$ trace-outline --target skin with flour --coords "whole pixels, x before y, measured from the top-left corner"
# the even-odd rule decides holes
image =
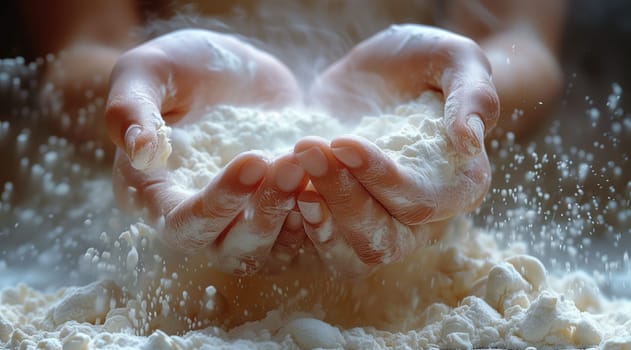
[[[434,243],[443,233],[447,224],[443,219],[421,225],[406,225],[397,221],[398,246],[410,249],[390,258],[386,267],[378,270],[366,280],[340,280],[327,269],[327,259],[335,258],[321,252],[306,233],[293,233],[301,238],[294,241],[292,247],[279,247],[273,244],[279,237],[262,236],[251,230],[240,230],[243,234],[225,238],[219,251],[213,243],[194,259],[195,263],[183,263],[178,275],[198,287],[187,288],[190,299],[202,300],[206,285],[214,285],[222,301],[221,318],[226,325],[236,325],[248,320],[261,319],[268,311],[280,308],[290,310],[311,310],[314,305],[321,305],[328,321],[348,325],[366,321],[384,326],[396,321],[398,313],[402,313],[416,296],[417,288],[410,287],[401,295],[383,287],[392,283],[400,284],[417,283],[413,277],[402,277],[398,271],[407,271],[412,274],[423,266],[432,266],[427,262],[420,262],[413,248]],[[471,180],[470,168],[481,169],[474,164],[477,160],[456,151],[445,131],[443,113],[444,105],[441,94],[428,92],[413,101],[379,117],[366,117],[353,129],[322,113],[291,109],[272,112],[242,107],[221,106],[209,107],[205,116],[189,124],[184,121],[174,127],[171,137],[172,152],[167,163],[169,185],[185,194],[198,192],[236,155],[246,150],[259,149],[260,153],[270,158],[286,153],[297,140],[307,135],[327,137],[345,132],[371,141],[372,146],[386,152],[427,188],[432,189],[423,200],[433,201],[432,196],[459,188]],[[269,267],[274,273],[268,276],[234,276],[214,267],[218,258],[224,267],[230,256],[244,256],[253,250],[251,246],[261,247],[270,258]],[[366,233],[374,250],[388,251],[382,247],[389,243],[388,232],[377,231]],[[453,194],[453,200],[464,206],[474,206],[486,190],[483,186],[475,196]],[[348,248],[342,244],[347,233],[339,230],[328,234],[336,236],[329,244],[340,244],[339,248],[326,250],[343,255]],[[391,313],[374,313],[376,303],[396,301],[402,308],[390,307]],[[285,292],[265,298],[259,298],[260,291],[269,289],[273,285]],[[277,205],[292,210],[296,205],[295,200],[289,199]],[[192,274],[186,266],[208,266]],[[281,211],[279,221],[288,220],[289,215]],[[242,223],[256,218],[248,217],[246,208]],[[399,193],[397,200],[412,200]],[[299,224],[309,230],[309,226],[300,219]],[[368,206],[360,209],[369,212],[373,209]],[[442,208],[438,207],[436,212],[440,215]],[[220,253],[228,250],[227,257]],[[234,260],[235,265],[244,260]]]
[[[164,153],[159,141],[160,117],[172,128],[179,127],[179,121],[195,122],[209,105],[254,106],[277,110],[298,105],[302,92],[286,67],[270,55],[227,35],[199,30],[177,31],[150,41],[126,53],[115,66],[106,112],[109,133],[118,150],[114,166],[113,186],[123,209],[138,207],[147,209],[150,219],[163,219],[163,237],[174,248],[194,253],[209,245],[216,249],[215,265],[229,273],[248,275],[259,272],[269,260],[268,253],[281,260],[289,259],[306,235],[331,272],[343,278],[366,277],[382,264],[399,260],[417,245],[410,227],[438,221],[472,209],[488,188],[489,163],[482,145],[484,134],[495,125],[499,113],[498,99],[490,77],[490,67],[480,48],[471,40],[440,29],[414,25],[391,27],[364,41],[322,73],[305,95],[309,108],[329,112],[337,103],[330,91],[339,91],[342,96],[352,95],[360,100],[379,92],[379,86],[388,86],[386,100],[408,101],[427,91],[441,91],[445,97],[444,116],[446,133],[456,149],[471,160],[462,170],[470,181],[454,181],[444,188],[427,181],[419,181],[413,169],[401,165],[365,138],[339,136],[331,139],[306,137],[295,141],[293,152],[271,159],[246,149],[228,162],[216,176],[197,192],[185,192],[168,181],[170,170],[150,163]],[[427,62],[436,62],[411,79],[406,72]],[[366,76],[384,82],[375,86],[362,84]],[[133,159],[146,151],[156,156],[144,157],[149,163]],[[355,116],[334,116],[354,124]],[[253,242],[257,244],[240,245],[241,251],[232,249],[239,242]],[[457,197],[464,192],[470,193],[464,201]],[[395,104],[380,100],[374,102],[388,106]],[[289,206],[295,197],[297,208]],[[358,91],[355,86],[370,87]]]
[[[160,244],[157,230],[139,222],[121,234],[117,231],[101,234],[106,250],[90,248],[85,254],[82,265],[92,267],[115,282],[103,281],[78,288],[68,287],[47,295],[23,285],[0,290],[0,347],[56,349],[65,348],[111,348],[196,349],[204,346],[283,349],[302,348],[464,348],[576,348],[625,349],[631,344],[629,329],[631,306],[630,300],[608,301],[599,290],[595,281],[581,271],[558,278],[550,275],[536,258],[525,254],[525,245],[514,244],[508,249],[497,246],[495,237],[476,230],[466,221],[455,219],[444,227],[432,226],[428,230],[445,234],[436,245],[420,248],[402,261],[383,266],[366,279],[359,281],[340,281],[323,272],[306,244],[292,267],[277,275],[242,277],[223,274],[213,269],[206,254],[183,256]],[[414,115],[402,108],[384,117],[399,120],[396,114],[408,115],[402,129],[374,141],[401,145],[409,129],[431,133],[431,127],[415,128]],[[208,115],[237,113],[244,118],[260,115],[261,111],[244,108],[216,107]],[[184,150],[194,131],[183,131],[183,139],[172,133],[174,154]],[[183,171],[180,178],[170,179],[184,190],[196,187],[190,173]],[[317,129],[317,121],[327,117],[315,114],[300,119]],[[226,156],[230,156],[230,147],[240,147],[228,138],[215,138],[216,142],[226,142]],[[297,116],[297,111],[274,115],[279,125],[288,116]],[[379,120],[366,118],[361,129],[371,129]],[[431,95],[420,97],[428,106],[438,102]],[[438,158],[431,161],[437,172],[444,160]],[[265,135],[262,129],[252,128],[252,135]],[[289,127],[283,137],[296,138]],[[207,134],[214,137],[230,129],[229,125],[225,130]],[[92,201],[100,201],[101,197],[86,195]],[[275,144],[282,153],[284,141]],[[210,173],[216,164],[209,161]]]

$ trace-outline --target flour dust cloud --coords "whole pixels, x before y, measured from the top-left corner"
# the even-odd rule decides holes
[[[61,93],[50,87],[40,101],[38,72],[47,64],[55,64],[56,57],[51,55],[30,63],[20,58],[0,60],[0,141],[2,169],[0,177],[0,347],[27,349],[190,349],[223,347],[279,349],[340,348],[595,348],[611,350],[631,348],[631,308],[629,247],[631,243],[631,167],[629,160],[631,117],[623,108],[624,86],[612,81],[605,99],[578,96],[571,89],[564,98],[569,101],[530,143],[519,143],[511,133],[489,142],[488,150],[493,168],[493,187],[476,212],[425,229],[445,232],[441,242],[420,248],[402,261],[384,267],[363,281],[337,281],[317,269],[260,277],[234,277],[215,272],[205,253],[187,256],[168,249],[157,239],[159,228],[141,216],[130,216],[117,210],[111,191],[111,156],[106,145],[96,140],[75,142],[69,131],[78,126],[92,125],[99,117],[105,100],[86,91],[86,106],[77,110],[65,110]],[[440,94],[425,94],[408,104],[367,117],[354,129],[320,112],[297,108],[270,112],[230,106],[211,106],[199,124],[171,126],[170,182],[189,192],[199,189],[237,153],[254,148],[274,157],[290,149],[294,141],[308,133],[330,138],[340,132],[361,134],[395,157],[405,158],[408,151],[427,155],[428,162],[402,161],[429,181],[463,164],[444,135]],[[297,67],[308,80],[314,67]],[[340,54],[352,40],[348,38],[338,41]]]

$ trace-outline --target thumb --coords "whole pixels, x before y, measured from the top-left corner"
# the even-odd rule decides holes
[[[105,114],[108,133],[112,141],[127,154],[133,167],[139,170],[146,170],[155,169],[163,166],[171,151],[169,140],[170,129],[165,123],[160,111],[164,98],[164,91],[159,86],[166,86],[161,83],[160,74],[155,74],[154,70],[148,70],[126,64],[125,59],[120,59],[112,74],[110,91],[106,107]]]
[[[443,91],[445,98],[445,118],[448,136],[460,152],[472,156],[479,154],[484,145],[484,135],[496,125],[499,115],[499,99],[491,78],[490,69],[478,60],[467,60],[468,64],[458,69],[446,72],[443,76]]]

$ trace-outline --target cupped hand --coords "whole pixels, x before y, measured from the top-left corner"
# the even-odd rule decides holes
[[[359,44],[346,56],[326,70],[314,84],[310,92],[311,103],[349,122],[362,115],[378,115],[385,107],[414,99],[426,90],[440,91],[445,98],[444,120],[447,136],[463,161],[455,168],[454,181],[444,182],[439,179],[418,179],[414,172],[392,159],[374,144],[360,137],[339,137],[330,142],[309,138],[299,141],[294,150],[301,166],[306,170],[316,191],[306,190],[298,196],[299,206],[305,218],[306,232],[315,245],[320,256],[332,270],[343,276],[360,276],[368,274],[381,264],[400,259],[432,236],[423,230],[424,224],[441,221],[477,207],[490,187],[490,166],[484,146],[484,135],[496,124],[499,113],[499,101],[491,79],[490,66],[481,49],[471,40],[440,29],[415,25],[394,26]]]
[[[170,246],[191,252],[208,249],[216,267],[229,273],[248,274],[259,270],[270,254],[283,257],[296,252],[295,245],[305,233],[296,229],[295,195],[307,185],[306,174],[292,154],[270,161],[258,153],[246,152],[236,157],[205,187],[192,195],[179,191],[168,183],[164,163],[169,151],[167,125],[178,127],[179,123],[193,122],[204,106],[219,103],[267,108],[285,106],[301,99],[300,92],[294,77],[285,66],[269,55],[230,36],[201,30],[186,30],[172,33],[148,42],[124,54],[116,64],[111,77],[109,96],[106,108],[106,119],[109,136],[118,148],[114,166],[113,186],[120,207],[132,209],[145,208],[152,219],[163,220],[162,237]]]
[[[283,106],[299,101],[301,94],[295,78],[284,65],[271,56],[231,36],[203,30],[181,30],[163,36],[130,50],[121,56],[114,67],[110,80],[110,88],[106,111],[106,120],[110,139],[128,155],[135,168],[145,170],[153,167],[159,162],[161,141],[159,132],[165,123],[172,124],[186,116],[189,120],[206,106],[216,104],[244,105],[268,108]]]
[[[309,95],[312,104],[344,120],[352,120],[365,115],[378,115],[384,108],[414,99],[427,90],[442,92],[445,99],[445,123],[448,135],[459,151],[468,155],[476,155],[482,148],[478,132],[478,121],[482,121],[485,134],[496,125],[499,114],[499,99],[491,77],[491,67],[481,48],[472,40],[442,29],[418,25],[395,25],[360,43],[344,57],[330,67],[314,82]]]

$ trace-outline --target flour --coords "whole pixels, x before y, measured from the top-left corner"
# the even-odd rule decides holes
[[[256,109],[220,105],[209,109],[196,122],[184,121],[185,124],[178,128],[174,128],[171,135],[171,140],[173,151],[168,161],[169,183],[187,192],[196,191],[207,185],[223,166],[239,154],[246,151],[258,151],[272,158],[292,151],[294,143],[300,138],[307,135],[316,135],[326,137],[335,136],[346,129],[337,120],[317,113],[291,109],[283,111],[260,111]]]
[[[604,349],[623,349],[631,345],[631,301],[609,301],[596,291],[582,293],[571,286],[594,286],[593,280],[585,274],[574,274],[559,278],[548,275],[538,260],[521,252],[521,248],[502,250],[495,246],[491,237],[481,232],[476,232],[464,221],[453,227],[442,247],[420,252],[430,254],[428,270],[412,274],[401,268],[398,275],[389,275],[389,282],[419,278],[417,295],[421,299],[432,293],[442,294],[442,301],[433,302],[407,314],[407,319],[398,319],[399,326],[406,331],[385,331],[370,327],[341,327],[332,322],[322,322],[327,310],[314,310],[308,313],[273,310],[259,320],[247,323],[228,331],[214,326],[198,327],[181,335],[168,335],[167,327],[145,333],[143,323],[152,318],[147,315],[154,297],[162,293],[157,289],[137,300],[133,296],[133,287],[124,292],[112,281],[99,282],[84,287],[63,289],[53,294],[45,294],[31,289],[24,285],[3,290],[0,295],[0,343],[9,347],[30,346],[48,349],[75,346],[79,348],[121,348],[144,347],[155,349],[193,349],[202,346],[228,346],[236,348],[347,348],[351,349],[408,347],[415,348],[524,348],[531,346],[546,348],[573,347],[598,347]],[[172,287],[185,278],[186,272],[177,276],[167,269],[163,271],[144,271],[161,280],[160,285],[172,299],[160,316],[170,321],[179,320],[174,315],[185,298]],[[141,245],[142,237],[156,234],[148,225],[135,225],[129,238]],[[375,289],[380,298],[379,305],[397,307],[395,300]],[[216,293],[214,287],[204,291],[211,299]],[[421,283],[430,276],[434,279],[434,286]],[[127,248],[111,255],[126,255]],[[470,232],[463,240],[461,231]],[[263,292],[268,285],[261,285]]]
[[[142,170],[156,170],[164,167],[172,149],[169,139],[171,128],[165,124],[161,117],[156,117],[156,125],[154,125],[156,132],[156,140],[134,150],[130,157],[132,165],[134,168]],[[129,129],[127,132],[128,133],[138,126]]]
[[[455,146],[451,144],[445,130],[443,115],[443,105],[442,98],[432,93],[424,93],[418,100],[399,106],[391,113],[374,117],[364,117],[353,133],[366,138],[372,141],[401,166],[414,173],[414,177],[420,182],[429,182],[434,183],[436,187],[453,182],[456,171],[466,160],[455,151]]]
[[[0,290],[0,347],[53,349],[128,348],[166,349],[235,348],[295,349],[300,348],[524,348],[531,346],[540,348],[595,347],[608,350],[631,348],[631,301],[605,299],[592,278],[581,271],[561,276],[551,275],[538,259],[528,254],[524,244],[512,244],[509,248],[499,247],[492,233],[477,230],[468,220],[459,217],[446,224],[435,224],[431,229],[444,231],[443,239],[432,247],[421,247],[400,262],[387,265],[362,281],[337,281],[321,271],[299,268],[274,276],[239,277],[223,275],[210,267],[206,255],[183,256],[163,246],[154,227],[140,222],[123,231],[104,232],[100,238],[106,249],[89,248],[80,261],[98,273],[100,281],[81,287],[68,287],[49,294],[21,285]],[[328,137],[347,131],[368,138],[408,169],[423,178],[448,183],[456,180],[442,174],[452,173],[465,161],[452,151],[440,119],[442,103],[436,94],[425,94],[416,101],[380,118],[366,118],[354,130],[318,113],[295,110],[269,112],[224,106],[213,107],[198,123],[174,127],[171,134],[172,151],[166,166],[173,170],[169,181],[187,193],[201,189],[234,155],[253,148],[274,157],[290,151],[294,141],[307,134]]]
[[[320,113],[291,108],[281,111],[262,111],[245,107],[219,106],[211,107],[195,122],[185,121],[183,125],[172,130],[171,141],[173,151],[168,160],[170,184],[189,192],[201,189],[231,160],[241,152],[257,150],[272,158],[292,151],[295,142],[305,136],[320,136],[329,139],[347,132],[364,137],[373,142],[421,181],[436,183],[436,187],[456,181],[453,177],[464,160],[455,152],[454,147],[449,141],[443,123],[443,104],[440,97],[432,93],[425,93],[417,100],[395,108],[393,112],[376,117],[364,117],[358,126],[352,127],[342,124],[339,120]]]

